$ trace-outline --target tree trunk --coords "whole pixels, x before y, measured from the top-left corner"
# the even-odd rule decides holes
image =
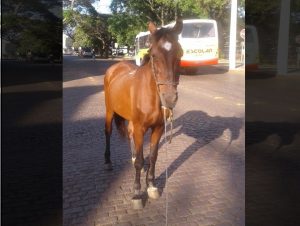
[[[161,23],[163,27],[164,25],[164,8],[162,5],[161,16]]]
[[[109,56],[109,47],[107,44],[105,47],[105,58],[107,59]]]
[[[219,57],[224,57],[224,41],[223,32],[224,34],[223,30],[224,32],[223,24],[219,22],[218,24],[218,28],[219,44]]]

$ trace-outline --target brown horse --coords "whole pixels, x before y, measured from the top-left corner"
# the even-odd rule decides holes
[[[179,77],[177,74],[182,53],[182,49],[178,41],[178,36],[182,30],[182,20],[178,19],[173,28],[165,28],[157,29],[155,25],[150,21],[148,28],[150,32],[150,43],[149,54],[144,58],[144,62],[142,66],[138,67],[127,62],[120,62],[110,67],[106,72],[104,80],[105,99],[106,109],[105,133],[106,137],[105,163],[107,168],[111,169],[110,150],[110,138],[112,131],[112,120],[114,119],[117,127],[121,134],[129,136],[133,157],[133,161],[136,172],[134,186],[135,193],[133,200],[141,203],[141,187],[140,180],[141,170],[144,164],[143,149],[143,143],[144,135],[149,128],[152,129],[150,145],[150,166],[147,171],[146,180],[148,195],[151,198],[158,198],[159,194],[154,182],[155,166],[158,153],[158,144],[163,133],[164,129],[164,120],[163,108],[171,110],[175,107],[178,98],[177,91],[177,86],[179,82]],[[127,129],[125,121],[128,121]]]

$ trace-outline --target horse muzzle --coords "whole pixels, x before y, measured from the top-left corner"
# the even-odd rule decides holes
[[[167,107],[165,108],[173,109],[175,106],[177,102],[178,98],[178,94],[177,92],[173,92],[171,93],[160,93],[160,97],[162,104],[162,106]]]

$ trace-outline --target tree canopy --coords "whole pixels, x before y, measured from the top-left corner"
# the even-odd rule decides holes
[[[76,1],[69,1],[64,4],[64,18],[63,23],[64,33],[72,39],[74,43],[74,47],[93,47],[103,55],[107,56],[111,38],[110,32],[108,30],[108,25],[107,23],[109,15],[105,15],[98,13],[92,3],[96,0],[78,0]]]
[[[230,0],[187,0],[183,1],[177,0],[146,0],[142,1],[132,0],[112,0],[110,7],[113,15],[105,15],[98,13],[93,5],[98,0],[76,0],[72,1],[64,1],[64,31],[69,37],[73,39],[76,45],[86,45],[103,46],[100,48],[107,48],[113,38],[121,45],[133,45],[135,37],[139,32],[147,30],[147,23],[152,20],[159,26],[167,24],[173,21],[179,16],[186,18],[209,18],[217,20],[221,36],[223,39],[223,34],[228,28],[230,21]],[[239,0],[239,6],[244,8],[244,0]],[[239,24],[243,25],[243,19],[240,19]]]
[[[60,55],[59,47],[61,44],[60,32],[62,27],[60,11],[56,10],[61,6],[60,1],[46,1],[30,0],[26,1],[16,0],[7,0],[2,3],[3,14],[2,15],[2,38],[12,43],[17,47],[17,51],[22,54],[28,51],[29,49],[33,52],[41,54],[53,54]]]
[[[134,38],[136,34],[147,29],[147,21],[153,21],[159,26],[172,22],[178,16],[185,18],[206,18],[215,19],[218,23],[220,31],[220,34],[223,34],[225,29],[229,27],[230,19],[230,0],[187,0],[183,1],[163,0],[147,0],[143,1],[129,0],[112,0],[111,7],[113,14],[109,21],[109,30],[119,43],[126,43],[133,44]],[[243,0],[239,1],[239,8],[244,8],[245,2],[246,1]],[[242,19],[238,23],[243,24],[244,23]]]

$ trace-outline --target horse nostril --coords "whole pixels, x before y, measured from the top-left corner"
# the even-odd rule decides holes
[[[168,102],[176,102],[178,98],[178,96],[177,91],[176,93],[170,94],[164,93],[162,94],[164,99]]]

